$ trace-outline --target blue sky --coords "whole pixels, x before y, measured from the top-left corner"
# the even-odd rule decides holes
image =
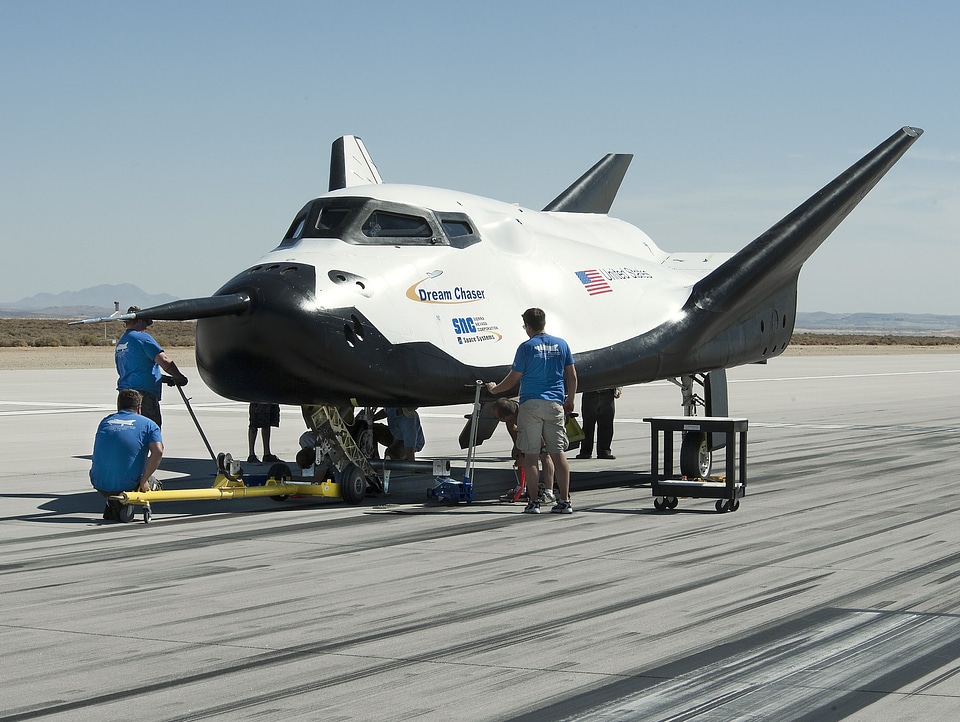
[[[734,251],[744,246],[903,124],[924,128],[925,134],[805,265],[800,282],[799,311],[960,313],[955,277],[960,266],[960,111],[956,36],[960,15],[956,2],[737,2],[551,1],[419,2],[193,1],[0,0],[0,237],[6,261],[0,266],[0,302],[105,284],[133,282],[149,293],[206,296],[277,243],[301,204],[326,190],[330,143],[345,132],[362,136],[385,180],[449,187],[541,208],[607,151],[636,154],[611,214],[640,226],[666,251]]]

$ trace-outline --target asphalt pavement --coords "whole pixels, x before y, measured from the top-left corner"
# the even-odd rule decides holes
[[[95,428],[115,403],[113,370],[0,371],[0,597],[2,601],[0,719],[148,720],[511,720],[952,719],[960,712],[960,480],[956,463],[960,425],[960,355],[786,357],[729,371],[730,414],[749,419],[747,492],[737,512],[718,514],[712,500],[682,499],[672,512],[653,509],[648,416],[680,414],[680,390],[668,382],[627,388],[617,406],[613,460],[571,460],[574,515],[529,515],[497,498],[514,484],[508,435],[501,429],[478,449],[473,504],[442,507],[426,498],[430,475],[392,475],[389,493],[353,506],[325,499],[198,501],[155,504],[152,523],[106,523],[87,476]],[[168,389],[163,405],[166,454],[159,475],[168,489],[210,486],[216,469],[179,396]],[[213,448],[246,459],[247,406],[215,397],[189,367],[191,403]],[[456,441],[469,406],[421,410],[427,441],[424,457],[451,458],[456,477],[466,457]],[[292,461],[303,424],[296,408],[284,407],[273,451]]]

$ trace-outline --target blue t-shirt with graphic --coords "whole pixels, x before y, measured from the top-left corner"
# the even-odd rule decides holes
[[[545,333],[541,333],[529,339],[518,347],[511,370],[522,374],[520,389],[520,404],[530,399],[539,398],[564,403],[564,367],[574,364],[573,356],[567,344],[563,339]]]
[[[131,491],[136,487],[145,470],[149,444],[155,441],[162,443],[161,431],[155,422],[135,412],[124,410],[106,417],[100,422],[95,439],[90,476],[91,483],[96,489],[109,492]]]
[[[160,366],[153,361],[163,350],[152,336],[144,331],[127,330],[118,341],[115,348],[115,360],[119,377],[117,390],[131,389],[148,392],[160,399],[162,387]]]

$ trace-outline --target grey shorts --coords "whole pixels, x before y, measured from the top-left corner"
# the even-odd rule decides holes
[[[517,423],[517,446],[523,454],[541,454],[541,438],[547,453],[563,453],[568,445],[565,430],[565,414],[561,403],[542,399],[529,399],[520,405]]]

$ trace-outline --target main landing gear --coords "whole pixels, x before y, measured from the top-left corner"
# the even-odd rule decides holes
[[[728,411],[726,374],[723,368],[708,373],[686,375],[671,381],[681,388],[683,416],[698,416],[698,409],[702,409],[705,416],[718,417],[727,417]],[[709,433],[701,431],[687,431],[682,436],[680,452],[680,470],[682,475],[692,479],[709,477],[712,466],[712,452],[725,444],[719,433],[714,440]],[[696,386],[703,394],[696,393]]]

